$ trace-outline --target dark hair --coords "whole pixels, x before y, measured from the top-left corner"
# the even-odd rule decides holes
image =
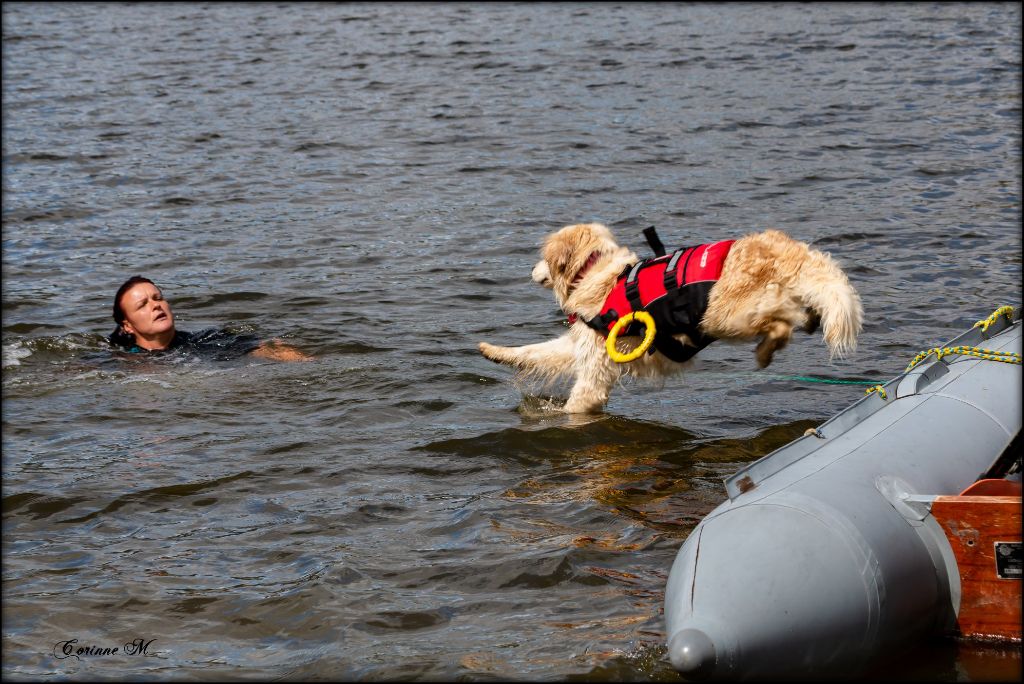
[[[118,289],[113,302],[113,317],[118,326],[108,338],[109,342],[113,345],[126,348],[130,348],[135,345],[135,336],[125,331],[122,325],[126,317],[125,313],[121,306],[120,301],[123,295],[131,288],[140,283],[148,283],[157,287],[150,279],[137,275],[125,281]]]

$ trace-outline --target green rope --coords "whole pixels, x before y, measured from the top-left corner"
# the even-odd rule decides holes
[[[939,361],[944,355],[955,354],[974,356],[978,358],[1021,365],[1021,355],[1016,353],[963,346],[955,347],[937,347],[923,351],[914,358],[904,371],[904,375],[930,355],[934,353]],[[887,399],[882,381],[870,380],[851,380],[827,378],[812,376],[795,376],[777,375],[776,379],[804,382],[844,385],[870,385],[865,394],[877,392],[883,399]],[[1012,306],[1003,306],[994,311],[988,318],[977,322],[974,327],[981,327],[984,332],[1003,315],[1012,323],[1014,310]]]
[[[812,376],[795,376],[781,375],[775,377],[779,379],[804,382],[808,382],[828,384],[849,385],[879,385],[882,381],[872,380],[850,380],[818,377]]]

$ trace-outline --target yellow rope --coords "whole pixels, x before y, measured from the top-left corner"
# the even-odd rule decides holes
[[[905,374],[934,352],[938,360],[948,354],[960,354],[974,356],[978,358],[1016,364],[1021,364],[1021,355],[1016,353],[991,350],[975,347],[959,346],[955,347],[937,347],[920,352],[910,363],[905,370]],[[973,327],[981,327],[983,333],[1002,316],[1004,314],[1011,323],[1014,311],[1013,306],[1002,306],[997,309],[987,318],[977,322]]]
[[[883,400],[887,400],[887,394],[884,389],[883,385],[876,385],[868,388],[867,387],[866,394],[870,394],[876,392],[880,395]]]
[[[977,347],[957,346],[955,347],[936,347],[923,351],[916,355],[907,367],[903,373],[908,372],[930,355],[934,353],[939,361],[944,355],[956,354],[973,356],[985,360],[990,360],[1021,365],[1021,355],[1017,353],[985,349]],[[1008,321],[1012,323],[1014,310],[1012,306],[1001,306],[987,318],[976,323],[973,327],[981,327],[983,333],[1002,315],[1006,315]],[[883,400],[887,400],[887,395],[882,385],[876,385],[866,389],[865,394],[878,393]]]
[[[1014,310],[1012,306],[1002,306],[995,311],[986,319],[977,322],[973,327],[981,327],[983,332],[987,331],[988,327],[997,321],[1000,315],[1006,315],[1008,321],[1012,323],[1012,321]]]
[[[950,354],[968,355],[983,359],[1021,365],[1021,355],[1017,353],[996,350],[992,350],[975,347],[958,346],[956,347],[937,347],[923,351],[916,356],[908,366],[904,372],[908,372],[919,363],[932,353],[936,354],[938,361],[944,356]]]
[[[649,313],[642,311],[631,312],[618,319],[608,335],[606,342],[606,350],[610,358],[617,363],[625,363],[639,358],[652,344],[656,332],[654,319]],[[645,326],[645,335],[639,346],[629,353],[622,353],[618,351],[615,344],[620,330],[635,319]]]

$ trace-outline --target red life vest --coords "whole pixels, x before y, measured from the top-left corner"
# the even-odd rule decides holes
[[[656,349],[675,361],[687,360],[715,340],[698,329],[707,307],[710,290],[720,277],[725,259],[735,241],[729,240],[680,249],[668,255],[643,260],[626,268],[605,301],[599,315],[590,320],[581,319],[589,326],[606,336],[618,319],[628,313],[642,310],[651,314],[655,321],[656,335],[652,350]],[[631,323],[622,334],[639,334],[643,324]],[[685,333],[693,344],[683,345],[671,336]]]

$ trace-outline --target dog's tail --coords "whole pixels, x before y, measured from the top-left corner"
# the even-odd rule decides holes
[[[836,262],[826,253],[811,249],[807,260],[800,271],[799,284],[802,301],[820,316],[824,339],[830,350],[830,358],[844,357],[856,349],[858,335],[862,329],[863,311],[860,297]]]

